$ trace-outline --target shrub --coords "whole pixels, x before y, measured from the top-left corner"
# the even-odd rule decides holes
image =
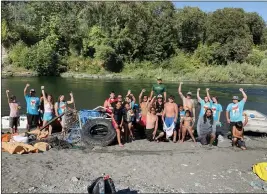
[[[251,53],[250,53],[246,59],[246,62],[253,65],[257,65],[257,66],[261,64],[262,60],[265,58],[267,58],[267,57],[264,51],[261,51],[257,49],[253,49]]]
[[[105,70],[113,72],[119,72],[121,71],[123,67],[123,63],[119,56],[116,54],[114,49],[108,46],[102,45],[96,47],[96,51],[95,55],[96,59],[101,60],[104,68]]]
[[[100,72],[101,70],[100,64],[99,66],[97,63],[97,62],[90,58],[86,57],[79,56],[79,57],[71,55],[72,56],[69,56],[67,60],[68,68],[70,71],[77,72],[86,72],[92,74],[96,74]]]
[[[21,41],[18,41],[11,49],[8,54],[8,58],[10,62],[14,65],[18,67],[26,67],[24,68],[28,69],[32,68],[32,65],[29,60],[30,54],[30,48],[27,47],[26,44]]]
[[[47,42],[42,40],[37,44],[31,47],[30,57],[30,61],[32,64],[34,70],[37,71],[38,75],[43,76],[53,75],[57,75],[59,74],[58,67],[58,56],[56,52],[53,49]]]

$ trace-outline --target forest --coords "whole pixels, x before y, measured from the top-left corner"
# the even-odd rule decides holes
[[[181,9],[176,9],[172,2],[59,2],[2,2],[1,27],[2,46],[7,50],[8,57],[1,66],[11,66],[15,68],[22,68],[37,72],[39,76],[57,76],[64,72],[79,72],[91,74],[117,74],[128,75],[138,78],[153,78],[160,75],[167,80],[182,80],[220,82],[234,82],[238,83],[251,82],[267,83],[267,30],[266,23],[258,13],[245,12],[242,8],[225,8],[207,13],[196,7],[185,7]]]

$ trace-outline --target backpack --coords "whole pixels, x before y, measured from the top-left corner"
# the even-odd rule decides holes
[[[87,189],[89,194],[115,194],[116,192],[115,186],[113,180],[108,176],[110,175],[106,175],[106,176],[99,177],[93,181],[91,185],[89,185]]]

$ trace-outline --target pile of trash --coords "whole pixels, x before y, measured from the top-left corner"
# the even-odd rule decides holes
[[[51,148],[62,149],[67,149],[72,148],[72,144],[71,144],[64,140],[61,140],[57,137],[48,137],[48,132],[46,131],[41,131],[37,129],[28,133],[14,134],[7,133],[1,135],[2,149],[2,151],[7,152],[11,154],[20,154],[33,153],[44,152],[50,150]]]

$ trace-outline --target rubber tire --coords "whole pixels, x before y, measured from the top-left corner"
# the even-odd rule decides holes
[[[92,184],[87,187],[87,190],[89,194],[95,194],[99,193],[99,185],[100,181],[101,181],[105,188],[105,193],[110,194],[115,194],[116,192],[115,186],[113,180],[110,178],[106,180],[103,179],[103,177],[98,177],[97,179],[92,182]]]
[[[88,120],[82,128],[81,133],[81,140],[86,144],[84,145],[93,146],[102,146],[104,147],[109,145],[113,143],[116,137],[116,132],[110,120],[106,119],[98,118],[94,119],[92,119]],[[93,137],[90,133],[91,128],[95,127],[98,125],[102,125],[106,127],[107,127],[108,131],[107,135],[102,137],[103,138],[97,138]]]

